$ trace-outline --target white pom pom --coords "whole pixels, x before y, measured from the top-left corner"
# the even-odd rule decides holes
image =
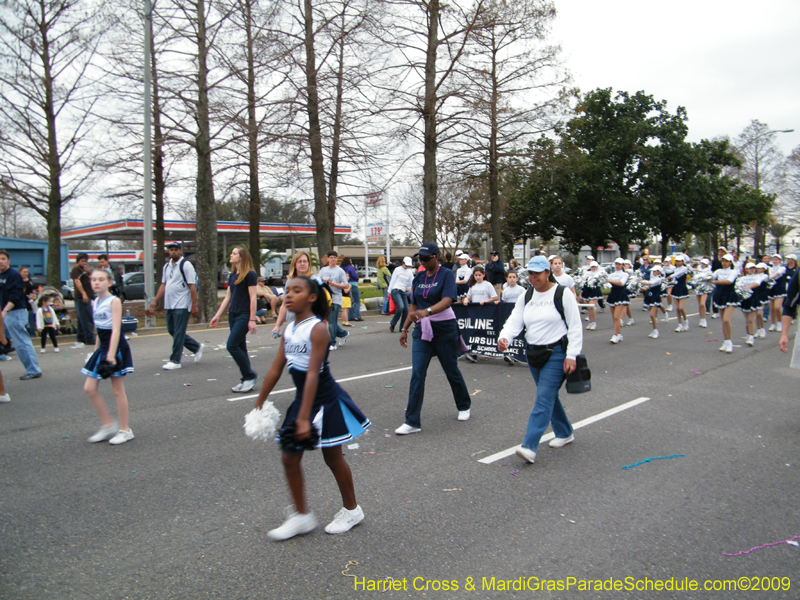
[[[260,410],[254,408],[251,412],[246,415],[243,427],[246,435],[255,440],[262,440],[266,441],[275,434],[281,415],[272,402],[266,401]]]

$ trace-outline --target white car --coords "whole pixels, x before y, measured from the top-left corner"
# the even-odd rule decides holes
[[[360,277],[377,277],[377,269],[374,267],[368,267],[366,271],[364,267],[358,267],[357,272]]]

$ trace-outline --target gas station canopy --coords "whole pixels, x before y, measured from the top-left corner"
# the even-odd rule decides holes
[[[62,231],[61,239],[65,241],[81,239],[79,240],[142,240],[144,229],[143,220],[125,219],[69,229]],[[315,224],[259,223],[260,237],[314,236],[317,232]],[[194,242],[196,237],[196,221],[173,220],[164,222],[165,236],[167,240]],[[246,240],[249,235],[250,224],[246,222],[217,221],[217,231],[220,239],[231,240]],[[334,225],[334,234],[351,234],[351,227]],[[152,229],[155,231],[155,222]]]

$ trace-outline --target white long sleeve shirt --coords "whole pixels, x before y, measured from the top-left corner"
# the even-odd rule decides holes
[[[541,293],[534,291],[531,301],[525,304],[525,294],[519,297],[511,314],[505,323],[498,337],[511,341],[526,327],[525,338],[529,345],[549,345],[567,335],[568,339],[566,354],[568,359],[575,359],[582,349],[582,325],[580,311],[575,296],[566,289],[563,298],[563,305],[566,322],[561,317],[554,304],[554,297],[557,286],[553,285],[547,292]]]
[[[415,271],[411,268],[397,267],[393,272],[389,287],[389,291],[395,290],[410,291],[413,281]]]

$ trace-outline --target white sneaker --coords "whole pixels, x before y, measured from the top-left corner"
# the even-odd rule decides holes
[[[85,344],[81,342],[77,342],[71,346],[71,348],[76,349],[84,348],[85,346]]]
[[[40,351],[40,353],[44,354],[46,351],[46,349],[45,348],[41,348]]]
[[[589,330],[596,330],[596,322],[591,322],[587,325],[586,329]]]
[[[315,529],[318,523],[316,518],[312,512],[305,514],[295,513],[290,514],[281,526],[268,532],[268,537],[276,541],[281,541],[289,539],[298,535],[303,535],[309,533]]]
[[[620,334],[617,336],[618,340],[616,341],[620,342],[623,341],[623,336],[624,335]]]
[[[6,393],[5,395],[0,395],[0,403],[8,403],[11,401],[10,398],[10,394]]]
[[[414,427],[404,423],[394,431],[396,435],[405,435],[420,432],[421,428]]]
[[[688,320],[685,320],[683,325],[684,327],[684,332],[688,331],[689,329],[689,324]]]
[[[355,509],[349,510],[343,507],[335,516],[333,521],[325,527],[325,532],[329,534],[340,534],[348,531],[357,525],[364,521],[364,513],[359,505]]]
[[[330,351],[334,351],[337,349],[337,345],[335,344],[330,344],[328,350]]]
[[[699,323],[699,327],[703,328],[707,328],[707,320],[705,319],[700,319]]]
[[[683,332],[684,330],[683,325],[681,324],[679,324],[677,328],[674,330],[677,332]]]
[[[674,309],[674,305],[668,305],[667,311],[670,312],[672,312]]]
[[[760,338],[766,338],[766,330],[763,328],[762,328],[758,330],[756,336]]]
[[[104,441],[112,437],[118,430],[118,424],[115,422],[108,427],[102,427],[93,435],[86,440],[90,443],[95,443],[99,442]]]
[[[713,313],[712,315],[712,319],[718,319],[719,317],[718,313]]]
[[[470,419],[470,409],[466,409],[468,410],[460,411],[458,413],[458,417],[457,417],[459,421],[466,421]]]
[[[769,327],[768,331],[770,331],[771,332],[776,330],[776,326],[777,325],[773,324]]]
[[[243,381],[240,385],[241,386],[238,391],[243,393],[248,392],[253,390],[259,378],[257,375],[254,379],[250,380]]]
[[[778,323],[777,322],[776,328],[776,332],[782,332],[782,322]]]
[[[196,353],[195,351],[194,358],[194,362],[196,363],[200,361],[202,357],[205,346],[205,344],[201,344],[200,347]]]
[[[574,435],[571,435],[566,438],[556,438],[552,439],[549,443],[550,448],[560,448],[574,441]]]
[[[59,348],[55,347],[57,348],[54,348],[54,352],[57,353],[59,352]]]
[[[726,347],[725,352],[728,353],[732,353],[733,351],[733,347],[732,340],[727,340],[726,343]]]
[[[629,318],[626,324],[628,326],[632,326],[634,324],[634,320],[633,318]]]
[[[535,462],[536,454],[537,453],[532,450],[521,446],[515,450],[515,454],[526,461],[531,464]]]
[[[169,361],[162,366],[162,369],[168,370],[172,370],[181,369],[182,365],[179,363],[175,363],[171,361]]]
[[[609,341],[613,344],[617,344],[619,341],[619,336],[617,335],[612,335],[612,337]]]
[[[725,352],[727,348],[727,340],[724,340],[722,345],[719,349],[720,352]]]
[[[659,335],[659,333],[658,329],[655,329],[651,335],[652,338],[654,339],[658,339]]]
[[[747,337],[746,343],[747,345],[752,346],[754,345],[754,337],[755,336],[751,335]]]
[[[584,319],[585,321],[589,321],[589,317],[587,315]]]
[[[119,445],[131,440],[135,437],[131,429],[127,431],[119,430],[115,436],[109,440],[109,444],[115,445]]]

